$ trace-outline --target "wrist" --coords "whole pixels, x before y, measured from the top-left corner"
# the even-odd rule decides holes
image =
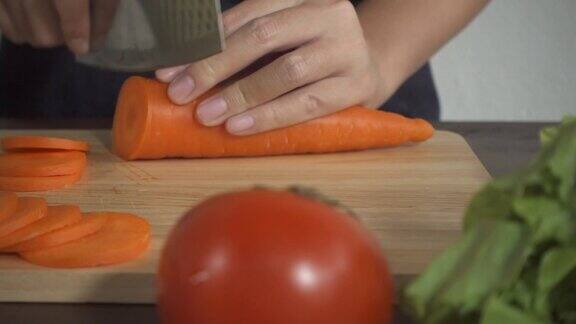
[[[409,76],[405,71],[406,71],[401,60],[396,58],[385,50],[379,47],[374,45],[367,41],[369,50],[371,56],[372,64],[375,68],[380,80],[377,86],[377,92],[374,100],[378,106],[379,106],[386,102],[399,88]]]

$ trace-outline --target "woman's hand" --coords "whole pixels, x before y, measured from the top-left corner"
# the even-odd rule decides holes
[[[89,43],[89,0],[1,0],[0,5],[0,29],[7,38],[18,44],[26,43],[36,47],[53,47],[65,44],[73,51],[79,54],[88,51]]]
[[[197,119],[208,127],[225,123],[228,131],[237,135],[246,135],[291,125],[334,112],[356,104],[374,107],[379,105],[391,94],[385,88],[380,71],[367,43],[355,10],[348,0],[246,0],[235,7],[225,12],[223,16],[227,47],[223,52],[189,65],[159,70],[156,74],[159,80],[170,83],[168,93],[171,100],[178,104],[188,103],[209,89],[232,77],[263,57],[276,54],[276,58],[269,64],[244,77],[229,83],[219,94],[204,101],[197,110]]]

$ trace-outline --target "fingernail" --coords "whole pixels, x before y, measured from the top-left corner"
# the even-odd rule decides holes
[[[202,123],[209,123],[215,120],[223,115],[227,112],[228,108],[226,101],[221,97],[216,97],[200,104],[198,108],[197,113],[198,117]]]
[[[168,91],[169,96],[175,103],[180,104],[184,104],[188,102],[193,91],[195,87],[194,81],[188,74],[183,74],[176,78],[170,85]]]
[[[229,132],[234,133],[240,133],[245,131],[249,129],[254,126],[254,118],[250,116],[238,116],[240,117],[235,117],[230,119],[228,126],[228,128]]]
[[[89,45],[87,40],[83,38],[75,38],[68,41],[68,45],[71,50],[76,54],[84,54],[88,52],[89,50]]]

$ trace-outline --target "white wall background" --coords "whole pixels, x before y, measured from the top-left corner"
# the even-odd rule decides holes
[[[472,120],[495,121],[501,120],[536,121],[554,121],[560,119],[562,115],[569,113],[576,114],[576,0],[493,0],[486,10],[469,27],[442,50],[431,62],[443,109],[442,116],[443,120]]]

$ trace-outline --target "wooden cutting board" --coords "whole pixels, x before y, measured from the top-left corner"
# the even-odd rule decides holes
[[[153,226],[153,244],[148,253],[139,260],[118,266],[72,270],[57,270],[30,265],[14,256],[0,255],[0,301],[37,302],[103,302],[146,303],[154,301],[154,274],[162,244],[172,226],[184,212],[209,195],[229,190],[246,188],[258,184],[280,187],[295,184],[311,186],[351,207],[381,240],[396,280],[401,282],[422,271],[432,258],[458,238],[463,211],[471,196],[490,177],[464,140],[457,134],[439,131],[432,140],[418,145],[388,149],[338,154],[252,158],[182,160],[124,162],[109,152],[110,137],[107,131],[35,131],[0,131],[0,135],[33,134],[84,139],[92,144],[88,170],[81,182],[68,189],[41,194],[52,204],[76,203],[85,211],[101,211],[106,210],[131,212],[147,218]]]

